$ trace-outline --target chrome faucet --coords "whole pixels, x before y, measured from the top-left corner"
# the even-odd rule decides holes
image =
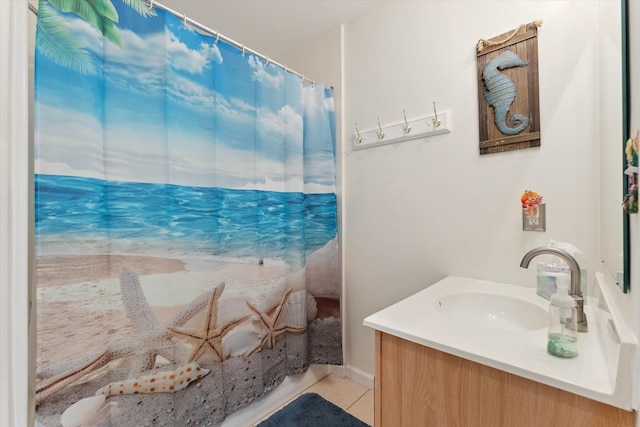
[[[528,268],[530,262],[536,255],[546,254],[555,255],[563,259],[569,265],[571,273],[571,277],[570,294],[576,302],[577,308],[577,314],[578,332],[588,332],[586,316],[584,312],[584,299],[581,290],[581,272],[579,264],[573,256],[564,250],[555,247],[547,246],[542,246],[531,250],[524,255],[519,266],[523,268]]]

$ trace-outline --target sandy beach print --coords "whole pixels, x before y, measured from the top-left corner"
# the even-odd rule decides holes
[[[288,375],[303,373],[311,363],[341,363],[341,347],[328,345],[340,334],[341,328],[337,269],[330,266],[338,255],[335,239],[308,257],[306,267],[296,273],[281,263],[265,263],[255,264],[195,259],[185,260],[133,255],[80,255],[44,256],[37,259],[38,301],[38,336],[37,371],[47,373],[51,367],[61,366],[81,356],[98,352],[108,344],[140,336],[125,309],[120,290],[120,274],[125,267],[136,271],[146,299],[158,324],[165,324],[190,301],[224,283],[218,311],[218,323],[222,324],[238,316],[251,315],[246,302],[252,303],[266,313],[273,313],[286,289],[300,290],[308,283],[308,290],[314,301],[316,310],[303,333],[285,333],[278,337],[273,348],[264,347],[247,358],[245,352],[260,331],[254,317],[240,325],[223,340],[227,358],[217,361],[204,357],[198,361],[201,368],[210,370],[209,374],[183,390],[173,393],[139,394],[111,397],[106,401],[118,401],[119,409],[110,413],[112,425],[159,425],[174,426],[176,417],[189,415],[190,425],[208,425],[222,421],[230,413],[246,405],[275,387]],[[45,426],[58,426],[63,412],[78,400],[94,395],[98,389],[110,383],[132,377],[131,367],[135,362],[133,356],[114,360],[38,404],[37,419]],[[135,373],[140,375],[176,368],[168,360],[158,357],[151,371]],[[202,324],[204,313],[203,309],[184,326],[196,328]],[[310,344],[311,335],[320,345]],[[134,424],[127,424],[128,420],[136,420]],[[175,283],[182,283],[177,290]]]

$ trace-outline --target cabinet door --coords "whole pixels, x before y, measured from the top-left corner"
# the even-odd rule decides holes
[[[550,426],[613,427],[635,427],[635,412],[630,412],[520,377],[390,335],[376,331],[375,421],[375,427],[487,427],[528,427]]]

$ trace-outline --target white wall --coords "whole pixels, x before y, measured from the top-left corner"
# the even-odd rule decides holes
[[[622,120],[622,87],[621,83],[622,71],[622,42],[621,1],[602,1],[600,5],[600,50],[599,54],[600,90],[600,105],[605,106],[600,121],[600,167],[600,209],[601,219],[600,224],[601,252],[605,270],[614,278],[623,271],[624,259],[622,254],[623,240],[623,217],[620,204],[621,200],[623,174],[621,172],[621,152],[620,147],[623,143]]]
[[[0,175],[0,426],[28,426],[32,419],[33,409],[28,400],[29,384],[29,364],[28,341],[29,324],[28,247],[29,222],[30,166],[28,135],[28,96],[27,7],[26,0],[0,1],[0,95]]]
[[[374,370],[374,331],[362,326],[363,318],[451,274],[534,287],[534,271],[519,268],[520,257],[528,250],[554,239],[573,243],[587,255],[583,260],[591,283],[599,258],[598,219],[599,160],[598,79],[598,2],[552,1],[464,1],[388,2],[345,26],[344,43],[344,141],[348,141],[356,121],[361,130],[375,128],[378,115],[383,124],[401,122],[403,108],[409,118],[430,114],[433,102],[453,115],[451,134],[352,152],[348,142],[344,147],[344,168],[343,242],[346,294],[349,302],[346,313],[347,363],[372,374]],[[538,148],[482,156],[478,154],[478,100],[475,47],[478,38],[490,38],[537,19],[545,21],[539,31],[539,81],[542,145]],[[541,193],[547,204],[547,232],[522,232],[519,197],[527,187]]]

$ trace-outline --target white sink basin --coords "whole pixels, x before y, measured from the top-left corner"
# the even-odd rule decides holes
[[[411,296],[367,317],[364,321],[365,326],[444,352],[617,407],[630,410],[637,400],[633,398],[634,360],[637,341],[620,308],[625,301],[612,278],[597,273],[597,287],[584,305],[589,325],[589,332],[579,335],[579,353],[576,358],[564,359],[549,355],[546,350],[548,301],[537,295],[535,289],[461,277],[449,276]]]
[[[462,292],[443,295],[435,301],[435,309],[453,321],[467,324],[471,327],[507,331],[529,331],[547,327],[548,313],[539,306],[524,300],[509,296],[498,294],[475,292]]]

